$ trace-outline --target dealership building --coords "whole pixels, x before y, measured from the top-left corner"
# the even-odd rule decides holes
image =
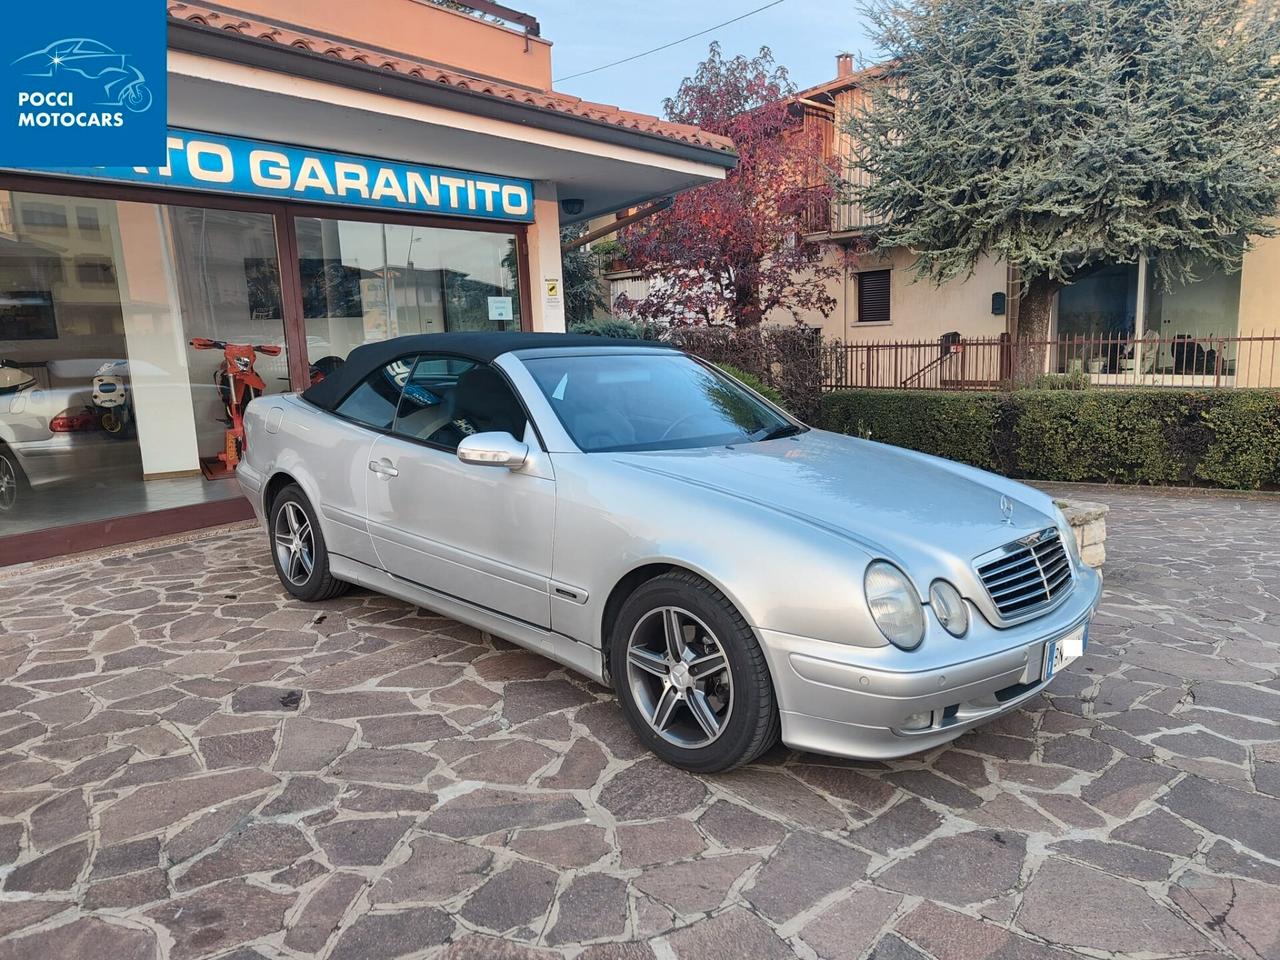
[[[226,447],[227,411],[219,382],[222,348],[194,348],[192,339],[261,346],[253,366],[268,393],[302,389],[362,343],[413,333],[564,329],[560,226],[624,209],[723,177],[736,161],[729,142],[703,131],[557,93],[551,87],[552,48],[531,16],[488,2],[455,10],[419,0],[235,0],[235,4],[168,4],[168,137],[160,166],[0,170],[0,565],[248,518],[250,509],[217,457]]]

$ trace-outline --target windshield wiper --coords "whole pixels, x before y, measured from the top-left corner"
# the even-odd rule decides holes
[[[766,433],[762,436],[753,438],[754,442],[760,442],[793,436],[801,432],[802,428],[793,424],[784,424]]]

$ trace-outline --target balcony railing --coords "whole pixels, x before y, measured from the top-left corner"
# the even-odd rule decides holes
[[[1280,388],[1280,332],[1245,336],[1203,336],[1187,334],[1136,339],[1120,335],[1063,337],[1041,340],[1018,340],[1007,337],[964,339],[950,334],[938,340],[834,343],[825,347],[823,373],[825,390],[862,387],[908,389],[995,390],[1033,381],[1037,376],[1048,375],[1045,386],[1229,388]]]
[[[860,233],[878,225],[882,221],[859,204],[839,198],[839,190],[834,198],[828,190],[814,187],[811,191],[803,216],[803,230],[806,235],[835,235]],[[856,185],[865,185],[869,177],[861,168],[849,167],[845,174],[846,182]]]

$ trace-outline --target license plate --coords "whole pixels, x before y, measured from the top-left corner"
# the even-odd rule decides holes
[[[1051,679],[1064,667],[1077,658],[1082,655],[1087,644],[1087,623],[1068,634],[1045,643],[1043,680],[1047,681]]]

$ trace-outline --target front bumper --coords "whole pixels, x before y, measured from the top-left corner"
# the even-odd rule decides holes
[[[1067,599],[1047,614],[1014,627],[994,629],[971,607],[973,625],[967,637],[957,640],[944,633],[931,618],[923,647],[908,653],[889,646],[861,647],[766,630],[759,631],[774,681],[781,714],[783,741],[792,748],[853,758],[884,759],[911,754],[946,743],[971,728],[1016,708],[1053,682],[1041,680],[1046,643],[1069,634],[1091,619],[1101,596],[1101,576],[1086,567],[1077,571],[1076,583]],[[933,722],[924,729],[908,730],[901,725],[909,716],[930,712]]]

